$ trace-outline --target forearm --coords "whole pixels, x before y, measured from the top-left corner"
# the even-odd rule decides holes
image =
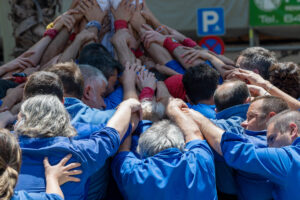
[[[107,126],[113,128],[119,132],[121,140],[124,136],[129,126],[129,125],[131,118],[131,111],[130,107],[126,106],[127,105],[120,104],[119,108],[117,110],[111,119],[108,121]]]
[[[289,105],[290,109],[295,110],[296,110],[300,109],[300,102],[296,99],[279,89],[273,85],[268,81],[266,81],[262,84],[258,86],[260,86],[262,87],[273,96],[279,97],[283,99]]]
[[[112,41],[112,43],[114,46],[117,53],[119,62],[124,66],[125,66],[126,62],[129,62],[131,64],[135,63],[135,55],[132,53],[127,44],[126,41],[119,39],[115,40],[117,41]]]
[[[70,34],[67,29],[67,28],[64,27],[57,35],[45,51],[42,57],[40,64],[42,66],[45,64],[54,57],[62,52],[65,48],[69,39]]]
[[[178,126],[182,131],[184,135],[185,139],[186,144],[187,143],[193,140],[199,139],[202,140],[204,139],[198,127],[193,123],[192,119],[188,117],[181,111],[173,111],[171,115],[168,116],[171,117],[171,118]]]
[[[160,65],[160,66],[155,68],[161,73],[169,76],[178,75],[179,73],[172,69],[171,69],[168,67],[164,65]]]
[[[200,113],[199,112],[196,119],[194,118],[195,121],[199,127],[201,132],[204,136],[207,141],[213,149],[221,155],[222,155],[221,144],[220,146],[221,142],[222,136],[224,132],[225,131],[215,125],[208,119],[205,117]]]
[[[164,65],[168,62],[172,60],[174,60],[173,59],[169,52],[163,47],[156,43],[152,43],[148,49],[147,50],[147,51],[155,61],[155,62],[159,64]]]
[[[119,152],[126,151],[130,151],[131,144],[132,138],[132,136],[131,135],[127,137],[121,145],[120,144]]]
[[[28,50],[29,51],[33,51],[34,53],[30,58],[33,63],[34,64],[36,65],[32,67],[34,67],[39,64],[42,58],[42,56],[48,46],[52,40],[50,37],[43,37],[41,40]]]
[[[82,41],[80,39],[76,38],[62,54],[59,60],[59,62],[68,62],[72,60],[74,61],[78,54],[81,46],[82,45]]]
[[[173,52],[173,56],[177,59],[184,68],[187,69],[191,67],[196,66],[196,65],[204,62],[204,60],[200,59],[200,58],[196,60],[192,63],[186,63],[183,57],[182,56],[185,52],[186,51],[184,46],[178,46]]]
[[[48,178],[47,176],[46,181],[46,193],[51,194],[56,194],[60,195],[64,200],[64,196],[62,191],[59,185],[58,180],[57,180],[54,178]]]

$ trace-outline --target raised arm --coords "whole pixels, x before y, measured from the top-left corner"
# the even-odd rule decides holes
[[[184,135],[185,139],[186,144],[187,143],[193,140],[198,139],[202,140],[204,139],[202,134],[197,125],[189,115],[183,112],[183,110],[188,108],[186,104],[181,100],[179,99],[175,99],[171,98],[169,101],[166,111],[168,117],[174,121],[179,127],[182,131]]]
[[[227,79],[236,78],[241,79],[239,80],[245,81],[253,85],[256,85],[261,87],[267,91],[270,95],[279,97],[286,101],[291,109],[296,110],[300,109],[300,102],[296,99],[289,95],[270,83],[270,82],[262,78],[260,75],[248,70],[240,69],[236,69],[227,73]]]
[[[217,152],[221,155],[222,155],[221,145],[222,134],[223,136],[224,131],[218,127],[200,113],[194,110],[190,109],[184,109],[184,112],[188,114],[194,121],[198,126],[201,132],[211,147]]]

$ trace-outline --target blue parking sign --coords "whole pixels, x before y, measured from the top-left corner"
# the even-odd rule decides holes
[[[198,25],[197,30],[198,28],[198,34],[199,36],[218,35],[224,35],[225,33],[225,28],[224,9],[222,8],[199,8],[197,12]]]

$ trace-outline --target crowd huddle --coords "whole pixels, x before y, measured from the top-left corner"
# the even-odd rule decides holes
[[[193,40],[160,22],[153,14],[144,1],[134,0],[110,1],[74,0],[69,10],[58,17],[46,27],[44,36],[33,46],[17,58],[0,67],[0,200],[48,200],[57,199],[77,200],[122,199],[137,200],[170,199],[187,200],[205,199],[278,200],[299,199],[300,166],[300,67],[295,62],[279,62],[273,52],[261,47],[250,47],[241,52],[235,61],[202,48]]]

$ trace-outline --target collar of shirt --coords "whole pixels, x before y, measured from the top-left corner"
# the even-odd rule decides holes
[[[294,146],[300,146],[300,137],[299,137],[291,144]]]
[[[64,103],[65,107],[71,106],[71,105],[75,104],[82,103],[79,99],[71,97],[65,97],[64,99]]]
[[[257,136],[261,135],[266,136],[267,132],[267,130],[255,131],[248,130],[244,129],[244,133],[247,135],[253,136]]]
[[[246,115],[250,104],[240,104],[242,105],[237,105],[223,110],[220,112],[216,113],[216,118],[219,119],[227,119],[233,116],[238,116],[244,119],[246,119]]]

